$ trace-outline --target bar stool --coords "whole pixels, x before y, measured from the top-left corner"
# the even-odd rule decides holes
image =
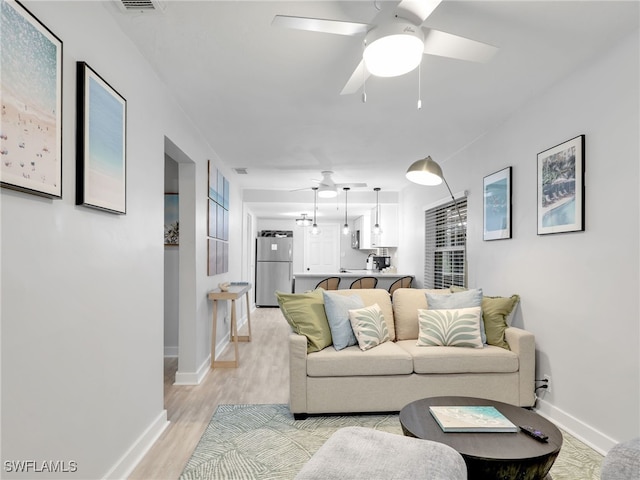
[[[412,283],[413,277],[414,276],[405,276],[393,282],[389,288],[389,292],[391,296],[395,290],[399,288],[410,288]]]
[[[338,290],[338,288],[340,281],[340,277],[329,277],[324,279],[317,284],[315,288],[321,288],[327,290]]]
[[[358,289],[375,288],[378,282],[378,279],[374,277],[360,277],[351,283],[350,288],[353,289]]]

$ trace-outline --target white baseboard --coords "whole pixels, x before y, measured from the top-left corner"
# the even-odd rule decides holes
[[[205,377],[210,371],[211,359],[211,354],[205,360],[199,367],[196,372],[177,372],[175,378],[174,385],[199,385]]]
[[[127,451],[116,463],[103,478],[116,480],[127,478],[167,427],[169,423],[166,410],[163,410],[135,442],[131,445]]]
[[[168,358],[172,358],[180,356],[179,355],[179,347],[177,346],[165,346],[164,349],[164,357]]]
[[[599,431],[568,413],[541,399],[538,400],[536,412],[554,423],[560,428],[564,430],[602,455],[605,455],[612,447],[619,442]]]

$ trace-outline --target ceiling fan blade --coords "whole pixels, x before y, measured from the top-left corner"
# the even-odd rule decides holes
[[[370,75],[369,71],[367,70],[363,60],[361,60],[359,64],[345,85],[343,89],[340,94],[343,95],[347,95],[352,94],[358,91],[362,86],[364,82]]]
[[[367,183],[340,183],[334,185],[338,188],[342,188],[346,187],[351,188],[362,188],[367,187]]]
[[[403,18],[411,21],[417,25],[422,24],[440,4],[443,0],[402,0],[396,8],[396,13]]]
[[[498,48],[494,46],[452,34],[436,30],[423,28],[425,34],[424,49],[424,53],[434,55],[482,63],[488,62],[497,52]]]
[[[367,24],[343,21],[314,18],[279,15],[275,15],[271,25],[287,28],[310,31],[342,35],[354,36],[366,33],[371,26]]]

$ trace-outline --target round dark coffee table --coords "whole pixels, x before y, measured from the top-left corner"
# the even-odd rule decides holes
[[[466,397],[446,396],[421,399],[405,406],[400,412],[399,418],[405,436],[409,436],[439,442],[450,446],[462,455],[467,465],[468,479],[537,480],[545,478],[558,455],[563,441],[562,434],[552,423],[530,410],[504,403],[485,399]],[[444,433],[429,411],[429,406],[474,406],[493,406],[517,426],[529,425],[543,432],[549,437],[546,443],[540,442],[521,432],[513,433]]]

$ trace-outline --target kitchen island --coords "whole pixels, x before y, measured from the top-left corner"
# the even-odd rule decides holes
[[[361,277],[368,276],[376,277],[378,279],[377,288],[388,290],[392,283],[400,278],[414,275],[397,273],[383,273],[378,271],[368,270],[348,270],[343,272],[329,273],[294,273],[294,293],[300,293],[313,290],[318,283],[325,278],[335,276],[341,279],[338,289],[349,289],[352,282]]]

